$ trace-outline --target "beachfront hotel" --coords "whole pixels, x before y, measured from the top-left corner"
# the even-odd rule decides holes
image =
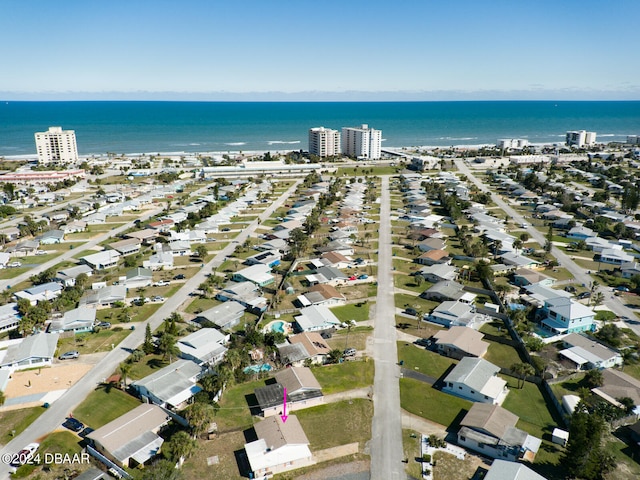
[[[339,131],[322,127],[317,127],[309,129],[309,153],[323,158],[338,155],[341,153],[341,135]]]
[[[568,131],[566,134],[566,144],[569,146],[575,146],[578,148],[582,148],[586,146],[590,146],[595,145],[596,141],[596,132],[588,132],[584,130],[578,131]]]
[[[381,130],[371,129],[365,123],[359,127],[342,127],[342,153],[348,156],[367,159],[379,159],[381,156],[381,148],[382,134]]]
[[[38,158],[38,164],[43,165],[55,164],[74,163],[78,161],[78,154],[75,135],[75,131],[71,130],[62,130],[62,127],[50,127],[47,132],[39,132],[35,133],[35,139]]]

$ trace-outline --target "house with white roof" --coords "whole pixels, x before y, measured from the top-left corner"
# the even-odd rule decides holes
[[[221,334],[219,330],[213,328],[202,328],[177,341],[177,346],[181,353],[182,358],[193,361],[199,364],[205,364],[212,366],[222,361],[227,350],[224,345],[228,339],[228,335]]]
[[[510,265],[516,268],[524,268],[533,269],[537,268],[540,264],[540,262],[529,258],[522,255],[511,252],[501,254],[501,258],[502,262],[507,265]]]
[[[300,310],[300,315],[294,317],[297,329],[302,332],[319,331],[334,328],[340,325],[340,321],[327,306],[321,305],[313,305]]]
[[[559,352],[559,354],[575,363],[578,369],[592,369],[596,368],[600,369],[609,368],[616,366],[621,366],[623,363],[623,358],[620,353],[586,337],[576,333],[571,333],[563,338],[563,342],[567,347]]]
[[[149,257],[149,259],[143,261],[143,267],[154,271],[173,268],[174,264],[173,255],[169,252],[165,252],[159,249]]]
[[[103,270],[111,268],[117,266],[118,259],[120,258],[121,254],[115,250],[105,250],[100,252],[82,257],[81,260],[95,270]]]
[[[52,320],[48,328],[48,332],[53,333],[72,332],[75,334],[89,332],[93,331],[93,327],[96,319],[96,310],[92,308],[83,307],[79,307],[72,310],[65,312],[62,318]]]
[[[595,312],[591,308],[569,298],[557,296],[559,297],[546,299],[540,313],[546,316],[542,321],[542,326],[557,333],[569,333],[587,331],[591,331],[595,329]]]
[[[619,249],[609,248],[601,250],[599,262],[616,265],[620,265],[634,261],[635,257]]]
[[[285,423],[280,416],[276,415],[265,419],[253,426],[258,440],[245,444],[245,450],[253,478],[267,479],[276,474],[304,467],[314,463],[313,457],[309,447],[309,442],[296,415],[289,415]]]
[[[5,252],[0,252],[0,269],[5,268],[6,268],[8,263],[10,262],[10,258],[11,258],[10,254]]]
[[[486,403],[498,405],[501,405],[508,393],[507,382],[496,375],[500,371],[500,367],[480,358],[465,357],[457,364],[444,380],[443,392],[458,396],[474,402]]]
[[[126,256],[138,253],[140,251],[142,243],[139,238],[126,238],[126,239],[116,242],[109,244],[109,247],[121,254],[122,256]]]
[[[79,306],[91,306],[95,308],[100,307],[113,306],[114,303],[119,302],[125,302],[127,288],[123,285],[112,285],[90,291],[81,298],[79,302]]]
[[[493,461],[488,473],[487,473],[483,480],[546,480],[546,478],[530,469],[529,467],[521,463],[497,459]]]
[[[245,306],[235,301],[231,300],[200,313],[196,317],[193,321],[199,324],[206,326],[210,323],[221,329],[221,330],[228,331],[240,323],[240,321],[245,311]]]
[[[76,265],[78,266],[66,268],[63,270],[58,271],[56,276],[54,280],[60,283],[65,287],[70,287],[75,286],[77,277],[82,274],[88,275],[86,277],[91,277],[93,272],[92,268],[87,265]]]
[[[268,303],[266,298],[262,295],[259,287],[254,283],[247,281],[241,282],[228,282],[222,290],[216,295],[216,299],[224,302],[231,301],[235,301],[242,305],[248,310],[257,313],[265,311]]]
[[[475,325],[483,322],[486,318],[485,316],[477,313],[474,306],[466,303],[455,301],[443,301],[428,315],[428,320],[448,327],[457,326],[462,326],[474,328],[478,328],[480,325]]]
[[[451,281],[456,279],[457,275],[457,269],[455,266],[447,264],[434,264],[423,268],[415,275],[420,275],[427,281],[433,283],[444,281]]]
[[[463,285],[453,281],[440,281],[430,287],[419,296],[429,300],[441,301],[441,302],[449,300],[455,301],[472,305],[477,295],[473,293],[464,291],[463,289]]]
[[[585,240],[588,238],[598,236],[592,229],[582,226],[576,226],[567,231],[566,237],[580,241],[581,240]]]
[[[133,289],[138,288],[147,287],[152,285],[152,273],[151,269],[145,268],[137,267],[127,271],[124,282],[125,286],[129,289]]]
[[[197,382],[205,372],[201,365],[190,360],[180,359],[140,380],[133,382],[131,386],[143,400],[163,407],[179,409],[184,406],[189,399],[201,390],[201,387],[197,385]]]
[[[9,330],[13,330],[19,326],[20,318],[21,318],[19,312],[17,308],[17,303],[14,302],[3,305],[0,305],[0,332],[4,332]]]
[[[14,295],[16,299],[27,299],[33,307],[40,301],[49,301],[55,299],[62,293],[63,288],[58,282],[49,282],[44,284],[34,286],[30,288],[15,293]]]
[[[260,264],[256,264],[240,270],[234,273],[232,277],[233,281],[238,282],[249,281],[260,287],[263,287],[272,283],[275,281],[275,277],[271,273],[271,266]]]
[[[626,262],[621,265],[621,272],[623,278],[631,278],[637,275],[640,275],[640,263],[633,261],[631,262]]]
[[[25,338],[19,343],[9,346],[5,355],[0,361],[0,369],[3,369],[12,371],[29,369],[51,365],[56,351],[59,335],[56,333],[39,333]]]

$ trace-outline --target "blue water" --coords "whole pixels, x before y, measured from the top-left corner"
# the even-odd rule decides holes
[[[267,372],[271,370],[272,368],[270,364],[263,364],[261,365],[255,365],[249,366],[247,367],[243,370],[245,374],[254,373]]]
[[[285,331],[283,327],[284,327],[284,322],[277,322],[273,324],[272,323],[271,329],[273,332],[277,332],[284,333]]]
[[[640,101],[566,102],[543,101],[433,102],[87,102],[11,102],[0,102],[0,155],[35,155],[34,133],[55,125],[75,130],[80,154],[122,153],[192,152],[254,150],[290,150],[307,149],[308,128],[322,126],[338,129],[365,123],[383,131],[383,146],[392,147],[426,145],[494,144],[498,138],[528,138],[531,143],[562,143],[566,131],[581,129],[597,132],[599,141],[621,141],[631,134],[640,134]]]

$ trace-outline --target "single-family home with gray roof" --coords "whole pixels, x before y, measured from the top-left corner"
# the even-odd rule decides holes
[[[430,287],[421,294],[420,297],[430,300],[443,301],[451,300],[461,302],[461,303],[472,304],[477,296],[476,294],[469,292],[465,292],[462,285],[454,281],[440,281]]]
[[[58,271],[54,280],[60,283],[65,287],[70,287],[75,286],[77,277],[81,274],[85,274],[89,277],[92,276],[93,271],[91,267],[87,265],[76,265],[78,266],[66,268],[63,270]]]
[[[507,382],[496,375],[501,368],[481,358],[464,357],[444,379],[444,385],[441,391],[461,397],[474,402],[488,403],[490,404],[501,405],[508,393]]]
[[[147,287],[152,285],[152,270],[147,268],[140,267],[136,267],[127,271],[124,283],[127,289],[133,289],[138,288]]]
[[[185,405],[190,398],[201,390],[201,387],[197,385],[197,382],[206,371],[202,366],[192,360],[180,359],[153,373],[140,380],[133,382],[131,386],[143,400],[163,407],[178,409]]]
[[[24,338],[20,343],[9,346],[5,355],[0,362],[0,369],[4,369],[12,371],[29,369],[51,365],[56,351],[59,335],[56,333],[39,333]]]
[[[126,286],[122,285],[113,285],[87,292],[79,301],[79,306],[90,306],[94,307],[105,306],[111,306],[117,302],[125,302],[126,298]]]
[[[177,345],[181,353],[182,358],[193,361],[197,363],[213,366],[222,361],[227,350],[224,345],[230,336],[222,334],[219,330],[212,328],[202,328],[178,340]]]
[[[0,332],[4,332],[18,327],[21,318],[19,312],[17,308],[17,303],[13,302],[4,305],[0,305]]]
[[[205,326],[213,324],[218,328],[227,331],[238,325],[245,311],[245,306],[233,300],[231,301],[227,301],[220,305],[218,305],[198,314],[194,320],[195,322]]]
[[[43,245],[58,244],[64,241],[65,232],[61,230],[56,229],[45,232],[37,237],[35,238]]]
[[[29,301],[32,306],[36,306],[37,302],[54,300],[53,299],[58,297],[62,292],[63,288],[58,282],[54,282],[43,283],[15,293],[14,295],[16,299],[25,299]]]
[[[255,389],[255,394],[264,417],[283,414],[284,393],[286,390],[287,406],[287,412],[319,405],[323,402],[323,396],[319,382],[317,381],[310,368],[306,367],[288,367],[276,373],[275,376],[276,383],[274,383]]]
[[[333,328],[341,324],[340,320],[333,314],[329,308],[323,305],[314,305],[300,309],[300,315],[294,317],[296,326],[299,331],[319,331]]]
[[[96,317],[96,310],[92,308],[82,306],[69,311],[65,312],[62,318],[52,320],[48,328],[48,332],[58,333],[67,332],[80,333],[91,332],[93,329]]]

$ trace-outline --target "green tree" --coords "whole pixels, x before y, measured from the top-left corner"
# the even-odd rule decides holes
[[[193,455],[193,454],[197,449],[198,445],[195,439],[190,437],[186,431],[179,431],[172,435],[168,442],[165,443],[163,447],[163,454],[171,460],[178,463],[181,468],[183,461]]]
[[[334,349],[329,352],[328,359],[328,363],[338,363],[342,357],[342,353],[339,349]]]
[[[207,246],[203,245],[198,245],[195,250],[195,253],[198,258],[205,259],[208,254]]]
[[[518,388],[521,389],[524,387],[526,377],[530,376],[535,374],[535,370],[529,363],[516,363],[511,365],[510,369],[518,378]]]
[[[128,376],[131,371],[132,367],[133,366],[129,363],[123,362],[125,363],[121,363],[119,367],[119,371],[122,377],[122,384],[124,389],[128,388],[127,387],[127,382]]]
[[[597,369],[592,369],[585,374],[584,381],[589,388],[596,388],[602,386],[604,381],[603,375],[601,370]]]
[[[158,350],[162,357],[165,362],[168,358],[171,363],[171,361],[173,356],[178,356],[180,352],[176,344],[176,339],[173,335],[165,333],[160,337],[158,344]]]
[[[181,470],[175,468],[175,464],[168,460],[162,459],[156,461],[150,466],[142,470],[141,480],[183,480],[184,477]]]
[[[561,463],[571,478],[579,478],[587,480],[601,480],[610,471],[614,468],[615,464],[613,457],[602,449],[602,438],[606,428],[604,419],[599,415],[587,412],[583,405],[579,404],[572,416],[569,431],[569,440]]]
[[[150,324],[149,326],[148,322],[145,328],[145,336],[142,348],[145,354],[150,354],[154,352],[155,351],[155,347],[153,344],[153,339]]]
[[[196,438],[204,433],[208,431],[210,425],[213,421],[215,417],[215,410],[212,405],[204,403],[193,403],[185,409],[184,414],[191,427],[194,438]]]

